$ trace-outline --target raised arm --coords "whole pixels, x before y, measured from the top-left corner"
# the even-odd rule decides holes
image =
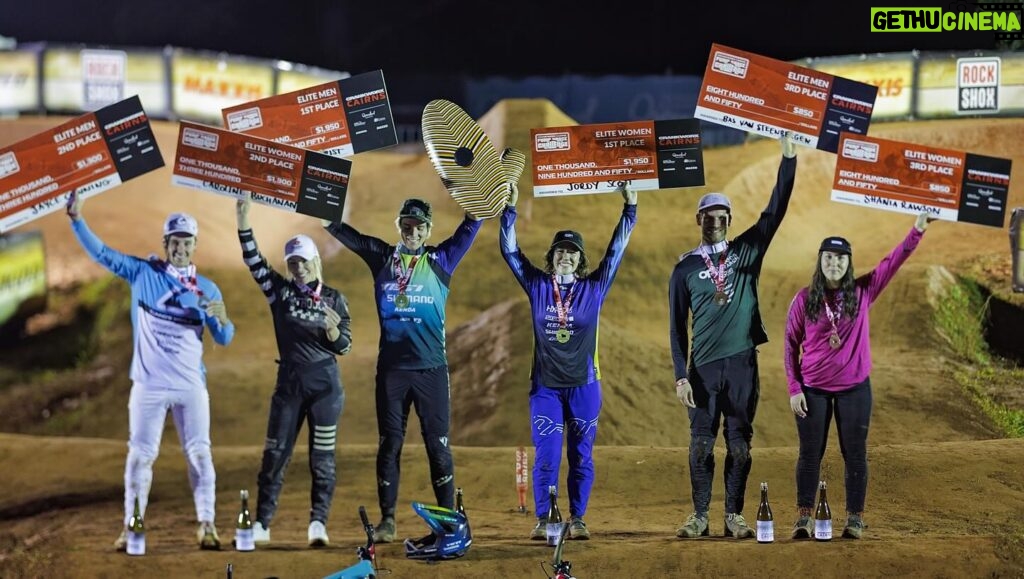
[[[876,268],[865,276],[867,280],[866,294],[870,304],[876,299],[892,279],[903,264],[915,250],[930,222],[934,220],[926,212],[917,216],[914,225],[903,240],[884,258],[880,262]]]
[[[482,225],[482,221],[467,213],[464,218],[453,234],[453,235],[439,244],[436,253],[438,263],[450,276],[471,246]]]
[[[250,222],[249,217],[252,203],[250,194],[246,193],[244,198],[239,199],[236,203],[236,216],[239,241],[241,246],[243,261],[248,267],[253,278],[261,289],[269,303],[273,303],[276,299],[274,288],[275,284],[283,280],[282,276],[271,267],[259,250]]]
[[[93,233],[87,225],[82,215],[84,200],[72,191],[68,199],[66,212],[71,222],[72,230],[81,245],[92,259],[116,275],[131,282],[145,261],[133,256],[129,256],[108,247]]]
[[[515,227],[515,222],[517,218],[516,204],[518,197],[518,187],[514,184],[510,184],[512,191],[508,205],[500,217],[499,246],[502,255],[516,279],[524,290],[528,291],[528,279],[540,275],[541,271],[532,264],[521,251],[518,242]]]
[[[334,223],[322,219],[322,224],[326,230],[346,247],[355,253],[367,263],[374,275],[382,268],[386,266],[391,254],[388,244],[378,238],[362,234],[351,226],[345,223]]]
[[[777,178],[767,206],[760,216],[754,227],[762,241],[764,247],[768,246],[779,228],[788,208],[795,181],[795,174],[797,165],[796,154],[796,148],[787,131],[781,139],[782,156],[777,173]]]
[[[621,264],[630,236],[636,224],[637,198],[637,192],[624,183],[620,188],[625,203],[623,207],[622,213],[610,240],[603,259],[595,270],[592,275],[600,280],[603,292],[607,293]]]

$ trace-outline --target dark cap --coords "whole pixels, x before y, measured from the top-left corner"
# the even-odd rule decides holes
[[[840,254],[852,255],[852,248],[849,242],[844,238],[836,236],[826,238],[823,240],[819,249],[819,253],[827,251]]]
[[[431,207],[429,203],[423,200],[415,198],[410,198],[405,201],[402,206],[399,213],[399,218],[414,218],[430,225],[432,218]]]
[[[583,238],[578,232],[570,230],[563,230],[556,233],[552,241],[551,246],[552,248],[561,244],[570,244],[576,247],[579,251],[583,251]]]

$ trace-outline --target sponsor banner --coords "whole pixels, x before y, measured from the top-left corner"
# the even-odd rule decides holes
[[[1002,228],[1005,218],[1011,166],[1011,160],[966,153],[952,150],[856,135],[842,135],[832,190],[832,200],[841,202],[904,213],[916,214],[927,212],[939,219],[972,223]]]
[[[722,125],[778,139],[786,131],[791,132],[794,143],[833,152],[837,150],[840,133],[867,134],[877,93],[874,86],[713,43],[693,117]]]
[[[625,181],[638,190],[701,186],[705,184],[699,120],[694,119],[639,121],[531,129],[534,195],[538,197],[611,192],[617,190]]]
[[[45,81],[43,87],[43,104],[48,111],[78,111],[93,110],[121,101],[127,96],[138,96],[151,116],[166,117],[169,111],[167,95],[167,76],[163,56],[160,52],[80,49],[62,48],[46,48],[43,54],[43,68]]]
[[[813,69],[840,77],[876,86],[878,90],[872,114],[873,120],[896,119],[904,119],[910,117],[912,112],[912,99],[915,89],[914,76],[915,56],[911,53],[897,53],[884,55],[870,56],[862,60],[860,56],[814,58],[809,65]]]
[[[40,231],[30,231],[0,236],[0,328],[13,319],[25,319],[34,314],[44,311],[47,299],[46,264],[43,237]]]
[[[152,132],[147,115],[137,96],[81,116],[22,141],[0,149],[0,233],[63,208],[70,193],[75,192],[86,199],[130,179],[163,166],[164,162]]]
[[[40,109],[39,94],[40,75],[39,70],[39,55],[35,51],[0,51],[0,112],[36,111]]]
[[[352,75],[346,72],[337,72],[310,66],[295,64],[290,64],[291,69],[283,70],[279,68],[277,73],[276,94],[284,94],[304,89],[342,78],[347,78]]]
[[[339,157],[346,157],[357,153],[397,145],[397,137],[382,71],[379,70],[227,108],[222,111],[224,124],[229,130],[248,134]]]
[[[180,117],[220,123],[222,109],[273,95],[273,68],[269,61],[261,61],[236,57],[215,58],[211,56],[190,54],[178,49],[171,58],[172,91],[175,114]]]
[[[239,198],[249,191],[254,202],[337,222],[341,220],[351,166],[350,161],[240,133],[184,121],[180,125],[172,178],[173,184]]]
[[[1024,114],[1024,54],[1003,52],[990,55],[963,57],[947,54],[922,54],[919,66],[919,78],[916,116],[923,118],[949,117],[980,114],[1014,116]]]

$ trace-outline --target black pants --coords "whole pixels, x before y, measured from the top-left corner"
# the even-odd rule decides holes
[[[727,447],[724,474],[726,493],[725,509],[727,513],[741,513],[744,506],[746,482],[751,468],[750,445],[753,431],[752,425],[759,397],[759,381],[756,348],[691,369],[689,379],[697,408],[688,409],[691,429],[689,460],[692,495],[695,512],[706,516],[709,511],[715,463],[713,450],[721,421],[724,416],[724,431]]]
[[[379,442],[377,461],[378,495],[382,517],[394,517],[399,485],[401,455],[410,408],[414,406],[421,425],[421,431],[428,458],[431,478],[437,505],[448,508],[454,508],[454,465],[448,441],[450,418],[450,399],[448,366],[440,366],[431,369],[415,370],[385,370],[378,368],[376,380],[376,401]]]
[[[821,463],[826,447],[831,420],[834,413],[838,430],[841,453],[844,459],[845,471],[846,511],[852,513],[861,513],[864,509],[868,476],[866,445],[873,400],[869,378],[852,388],[838,392],[829,392],[806,386],[802,387],[808,409],[806,418],[796,418],[800,444],[799,456],[796,469],[797,489],[797,503],[799,507],[814,507]]]
[[[310,521],[327,522],[336,483],[335,447],[338,421],[344,405],[344,393],[340,382],[337,362],[332,358],[307,367],[298,367],[282,364],[278,370],[277,382],[272,399],[261,469],[258,476],[257,520],[268,528],[277,509],[277,501],[303,420],[307,423],[309,447],[309,466],[312,479]]]

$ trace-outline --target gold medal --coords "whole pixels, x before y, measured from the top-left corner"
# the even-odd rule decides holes
[[[829,345],[833,350],[837,349],[841,346],[842,342],[840,336],[836,333],[832,333],[829,338]]]
[[[555,334],[556,339],[559,343],[566,344],[570,339],[570,333],[566,328],[562,328],[557,330]]]
[[[396,306],[400,308],[404,308],[408,306],[410,301],[407,295],[403,293],[398,293],[395,298],[395,302]]]
[[[714,301],[717,305],[722,306],[726,305],[728,302],[728,298],[727,294],[723,291],[717,291],[714,296]]]

